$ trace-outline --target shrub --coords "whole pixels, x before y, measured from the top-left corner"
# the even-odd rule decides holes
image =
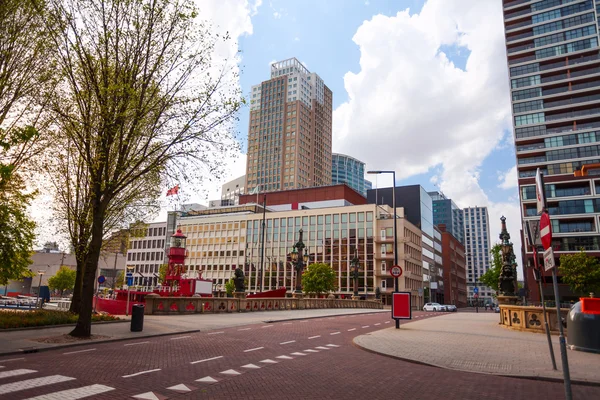
[[[45,326],[68,324],[73,324],[77,322],[78,316],[77,314],[59,311],[44,310],[26,311],[20,311],[4,310],[0,312],[0,329],[22,328],[26,327]],[[119,320],[119,318],[109,315],[92,315],[92,322]]]

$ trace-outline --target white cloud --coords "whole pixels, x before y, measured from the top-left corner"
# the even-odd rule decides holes
[[[255,0],[254,4],[251,7],[250,15],[251,17],[257,15],[258,13],[258,9],[262,4],[262,0]]]
[[[511,128],[509,92],[506,66],[501,3],[492,1],[470,0],[428,0],[419,14],[410,15],[409,9],[392,16],[377,15],[359,27],[353,38],[360,50],[360,71],[345,73],[344,83],[349,99],[335,110],[333,118],[333,151],[348,154],[366,162],[368,169],[394,169],[400,179],[434,170],[436,183],[443,192],[460,206],[488,206],[491,220],[490,233],[494,244],[499,233],[500,217],[504,213],[514,243],[516,254],[520,254],[520,209],[517,201],[504,203],[491,201],[479,185],[481,163],[503,140]],[[464,54],[469,51],[464,70],[456,66],[441,49],[448,47],[457,48]]]
[[[294,41],[300,41],[300,39],[297,35],[294,39]]]
[[[280,19],[282,16],[282,14],[280,12],[276,11],[273,14],[274,18],[276,19]]]
[[[517,169],[516,165],[504,173],[500,173],[498,178],[501,183],[497,186],[503,189],[510,189],[518,187],[518,178]]]

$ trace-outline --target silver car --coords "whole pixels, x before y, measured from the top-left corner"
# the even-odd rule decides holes
[[[457,311],[457,307],[454,305],[443,305],[446,309],[446,311],[451,312],[455,312]]]
[[[438,303],[426,303],[423,308],[423,311],[446,311],[446,307],[445,306]]]

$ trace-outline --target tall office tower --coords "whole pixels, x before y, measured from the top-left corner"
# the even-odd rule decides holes
[[[489,217],[487,207],[476,207],[463,208],[464,222],[464,228],[465,252],[467,275],[467,294],[470,302],[474,300],[474,288],[477,287],[479,291],[479,300],[489,303],[493,301],[491,289],[483,285],[479,281],[479,277],[485,273],[490,267],[490,261],[491,257],[490,252],[491,248],[490,244]]]
[[[440,192],[428,192],[433,201],[433,224],[436,226],[441,225],[445,225],[445,231],[453,235],[460,243],[464,245],[464,228],[463,213],[453,201]]]
[[[248,152],[246,174],[246,193],[294,189],[331,184],[332,146],[332,92],[316,73],[311,73],[296,57],[271,64],[271,75],[270,79],[252,87],[248,141]]]
[[[332,185],[345,183],[352,188],[366,197],[367,191],[366,182],[364,178],[365,172],[365,163],[354,158],[346,155],[334,153],[332,156]]]
[[[584,166],[600,162],[600,59],[597,22],[600,0],[549,0],[539,1],[503,0],[506,43],[510,80],[522,219],[537,219],[534,175],[539,167],[545,176],[545,190],[554,236],[552,244],[556,258],[567,252],[576,252],[583,248],[590,254],[600,256],[598,221],[600,214],[600,180],[585,176],[574,177],[574,172]],[[526,273],[531,299],[539,300],[538,286],[530,272]],[[568,288],[561,285],[561,296],[568,299]],[[524,246],[527,250],[525,266],[532,260],[532,253]],[[547,295],[553,296],[550,286]]]

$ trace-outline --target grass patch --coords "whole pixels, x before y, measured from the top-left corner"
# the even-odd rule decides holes
[[[59,325],[76,323],[78,318],[77,314],[67,312],[47,310],[23,311],[0,310],[0,329],[7,329]],[[92,322],[120,320],[116,317],[111,315],[103,315],[97,314],[92,316]]]

